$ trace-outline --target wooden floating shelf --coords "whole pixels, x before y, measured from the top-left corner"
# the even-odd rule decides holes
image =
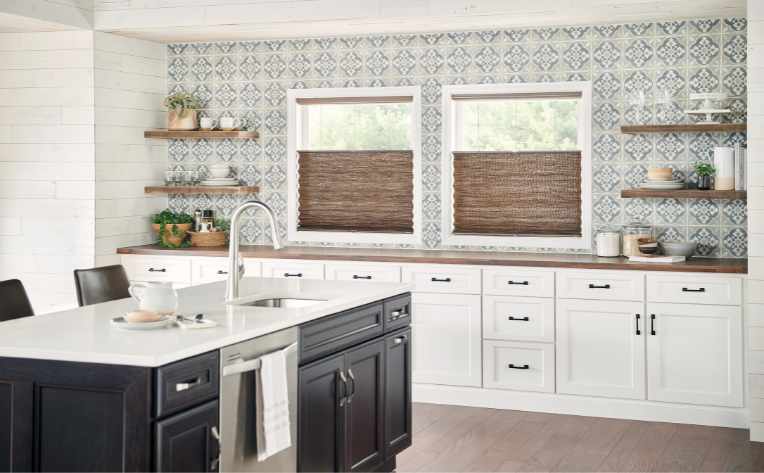
[[[675,198],[682,199],[686,198],[703,199],[747,199],[747,191],[738,191],[685,189],[675,190],[662,190],[640,189],[629,189],[621,191],[621,198]]]
[[[145,186],[145,194],[231,194],[238,195],[255,194],[259,192],[259,187],[255,186]]]
[[[621,132],[627,134],[650,133],[669,133],[674,132],[678,133],[689,132],[747,132],[747,124],[743,123],[724,123],[722,124],[684,124],[662,125],[635,125],[621,126]]]
[[[162,139],[258,139],[260,134],[256,131],[225,131],[221,130],[205,131],[201,130],[189,131],[179,131],[163,129],[156,129],[152,130],[147,130],[143,133],[145,138]]]

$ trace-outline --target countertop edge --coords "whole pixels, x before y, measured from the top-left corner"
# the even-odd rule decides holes
[[[298,259],[324,261],[347,261],[380,262],[407,264],[454,264],[488,266],[505,266],[574,269],[593,269],[729,274],[747,274],[747,259],[694,258],[684,263],[665,264],[628,262],[621,258],[614,258],[610,261],[602,261],[603,258],[587,255],[516,253],[506,252],[481,254],[474,252],[449,251],[447,255],[434,254],[425,256],[421,253],[440,251],[444,250],[413,250],[411,255],[399,254],[408,250],[390,250],[390,254],[364,254],[362,249],[331,248],[332,253],[320,253],[326,248],[306,247],[288,247],[289,252],[257,246],[245,247],[240,249],[243,257],[270,259]],[[117,253],[123,255],[142,255],[204,257],[227,257],[227,248],[164,249],[154,245],[144,245],[118,248]],[[584,261],[587,256],[599,261]],[[570,261],[576,258],[581,261]],[[386,251],[374,249],[372,251]],[[348,252],[342,255],[343,250]]]

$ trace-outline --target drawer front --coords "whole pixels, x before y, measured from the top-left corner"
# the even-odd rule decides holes
[[[525,298],[504,296],[483,296],[483,337],[488,339],[545,342],[553,342],[555,322],[554,313],[554,299]]]
[[[126,266],[128,273],[130,279],[134,281],[159,282],[180,282],[191,283],[191,262],[190,258],[176,257],[172,256],[166,257],[157,256],[145,257],[141,256],[137,257],[132,256],[126,262]]]
[[[156,417],[162,417],[184,409],[206,400],[216,398],[219,393],[219,360],[218,351],[213,351],[205,354],[160,367],[156,371],[156,394],[155,413]]]
[[[401,278],[401,271],[400,266],[394,265],[387,265],[356,263],[327,263],[325,268],[326,280],[344,280],[370,281],[383,282],[400,282]]]
[[[742,282],[740,278],[688,275],[661,275],[647,274],[647,297],[649,302],[688,303],[722,305],[740,305],[742,298]]]
[[[319,262],[312,261],[290,260],[279,260],[277,261],[263,261],[262,266],[262,277],[281,278],[324,279],[324,264]]]
[[[192,281],[193,285],[208,283],[218,281],[224,281],[227,279],[229,270],[228,263],[228,258],[206,257],[192,260]],[[244,277],[261,277],[261,266],[259,262],[251,258],[243,259],[245,270]]]
[[[314,321],[301,326],[300,335],[300,362],[305,363],[336,352],[350,346],[384,334],[383,303],[375,303]]]
[[[481,269],[454,265],[405,265],[402,269],[402,281],[406,283],[413,283],[415,292],[477,294],[481,293]]]
[[[555,277],[554,271],[542,270],[532,270],[520,268],[488,268],[483,270],[483,280],[484,294],[497,295],[507,295],[527,297],[544,297],[553,298]]]
[[[620,272],[589,270],[581,270],[577,271],[571,271],[557,272],[557,294],[559,298],[606,300],[640,301],[644,300],[644,273],[625,271]]]
[[[554,344],[484,341],[484,387],[489,388],[544,392],[554,392]]]
[[[399,328],[407,326],[411,323],[411,316],[412,312],[411,307],[411,297],[410,293],[405,295],[396,297],[385,301],[384,306],[384,325],[386,333]]]

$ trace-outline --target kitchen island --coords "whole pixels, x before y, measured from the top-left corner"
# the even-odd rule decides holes
[[[173,326],[151,331],[125,331],[112,326],[111,319],[136,308],[136,301],[126,299],[55,313],[3,322],[0,332],[0,469],[16,471],[218,471],[220,444],[217,437],[221,406],[227,401],[219,395],[224,360],[220,353],[226,347],[285,330],[300,331],[296,353],[300,366],[299,410],[323,403],[329,395],[335,425],[339,426],[331,455],[301,449],[317,434],[326,445],[326,434],[308,423],[299,422],[299,457],[313,470],[322,466],[336,470],[356,465],[360,450],[372,448],[375,452],[363,452],[362,469],[393,469],[395,454],[410,444],[409,286],[404,284],[246,278],[241,283],[242,298],[226,305],[222,281],[180,290],[178,312],[189,317],[201,313],[219,326],[205,329],[183,329]],[[328,360],[335,365],[346,359],[349,367],[340,366],[320,393],[303,376],[306,372],[313,378]],[[288,308],[258,307],[247,305],[257,300],[276,298],[311,300],[311,305]],[[383,435],[368,445],[353,445],[347,431],[364,425]],[[352,366],[358,379],[366,374],[376,376],[367,382],[378,388],[369,390],[363,379],[354,380],[351,390],[337,380]],[[373,365],[354,366],[353,350],[375,355]],[[366,418],[347,408],[356,395],[355,405],[375,407]],[[384,434],[402,425],[405,431],[387,439]],[[400,378],[385,384],[394,373],[400,371]],[[397,348],[386,357],[386,347]],[[395,407],[384,402],[399,402]]]

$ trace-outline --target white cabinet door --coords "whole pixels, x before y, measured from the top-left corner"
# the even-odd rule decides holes
[[[413,357],[412,374],[414,382],[450,385],[473,386],[481,386],[481,308],[480,295],[414,293],[412,297],[412,329]]]
[[[739,407],[743,407],[743,357],[742,320],[740,307],[689,304],[650,303],[648,307],[649,320],[647,325],[648,383],[648,400]]]
[[[642,302],[559,300],[556,313],[557,331],[557,391],[561,393],[620,398],[645,399],[645,320]]]

